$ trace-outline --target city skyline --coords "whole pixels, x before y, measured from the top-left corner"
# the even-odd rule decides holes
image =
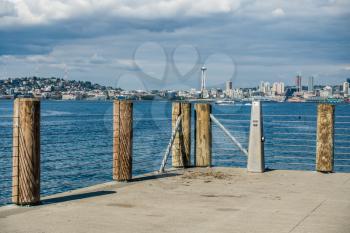
[[[227,80],[222,83],[219,83],[215,85],[208,86],[206,85],[208,78],[206,74],[208,69],[204,66],[200,68],[200,78],[198,88],[194,86],[187,87],[183,89],[179,88],[160,88],[159,90],[172,90],[170,89],[178,90],[193,89],[197,89],[202,92],[203,90],[215,88],[228,89],[228,86],[234,89],[237,88],[256,88],[261,89],[261,85],[264,84],[271,86],[272,89],[274,85],[277,85],[283,84],[283,87],[296,87],[299,91],[303,88],[307,88],[308,91],[314,91],[314,86],[344,86],[344,83],[350,83],[350,78],[346,78],[338,83],[332,84],[328,82],[322,83],[317,82],[314,76],[304,77],[299,74],[291,78],[285,82],[280,80],[271,82],[264,80],[259,80],[254,84],[250,86],[241,86],[235,85],[232,80]],[[113,85],[106,85],[101,83],[97,81],[82,80],[76,79],[70,79],[66,77],[62,77],[50,76],[46,77],[34,76],[25,76],[21,77],[0,77],[0,80],[16,79],[31,78],[35,77],[41,79],[51,79],[49,78],[60,79],[69,81],[90,82],[94,84],[106,86],[106,87],[119,88],[126,90],[141,90],[145,91],[152,90],[156,90],[158,89],[149,89],[135,88],[131,89],[127,88],[126,89],[121,86]]]
[[[120,99],[149,100],[165,99],[172,100],[195,100],[199,99],[216,100],[219,102],[226,101],[243,101],[243,102],[256,100],[280,102],[346,102],[350,102],[349,93],[349,79],[345,80],[342,85],[326,86],[314,85],[313,77],[309,77],[307,87],[301,85],[302,78],[299,74],[295,78],[295,86],[286,86],[284,82],[275,82],[271,85],[269,82],[261,81],[259,87],[247,88],[234,88],[232,80],[227,80],[224,88],[220,87],[206,87],[206,80],[205,73],[207,69],[202,67],[201,87],[199,91],[194,88],[178,90],[171,89],[155,90],[133,90],[129,91],[109,86],[105,86],[87,81],[78,81],[52,77],[50,78],[30,77],[0,80],[0,99],[12,99],[20,97],[33,97],[41,99],[70,100],[97,100]]]
[[[208,79],[207,86],[225,85],[226,80],[232,80],[234,86],[241,87],[253,86],[261,80],[291,84],[291,80],[297,73],[306,78],[312,75],[317,83],[335,85],[350,77],[349,23],[350,3],[344,0],[332,1],[301,1],[301,2],[220,0],[216,1],[150,1],[90,1],[85,3],[60,1],[39,1],[35,7],[29,0],[13,1],[0,1],[0,78],[9,77],[39,76],[44,77],[62,77],[73,80],[84,80],[100,83],[104,85],[121,86],[126,89],[150,89],[173,88],[182,89],[194,86],[199,89],[200,72],[199,67],[206,66]]]

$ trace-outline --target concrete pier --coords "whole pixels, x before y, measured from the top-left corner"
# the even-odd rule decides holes
[[[195,233],[216,232],[302,233],[333,233],[350,233],[350,174],[338,173],[327,174],[304,171],[268,171],[264,173],[249,173],[245,169],[229,168],[194,168],[169,173],[159,177],[141,178],[129,183],[123,183],[113,182],[75,191],[42,198],[43,204],[39,206],[29,207],[6,206],[0,208],[0,233],[17,232],[48,232],[52,233],[71,232],[181,232]]]

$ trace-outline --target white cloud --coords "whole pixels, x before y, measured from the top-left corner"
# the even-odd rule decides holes
[[[281,17],[285,15],[285,13],[283,9],[281,8],[276,8],[276,9],[272,11],[272,15],[277,17]]]
[[[264,1],[250,0],[199,0],[195,1],[191,0],[76,0],[72,1],[62,0],[0,0],[0,27],[22,25],[40,25],[65,20],[81,19],[94,21],[123,18],[128,19],[152,20],[157,19],[171,19],[176,20],[191,17],[206,17],[211,15],[224,14],[234,14],[257,18],[261,18],[277,16],[284,16],[286,11],[290,15],[316,16],[335,15],[350,13],[350,2],[347,0],[328,1],[320,0],[309,0],[291,1],[269,0]]]
[[[4,0],[0,0],[0,18],[6,16],[10,16],[15,14],[15,11],[14,4],[8,1]]]
[[[81,0],[70,1],[60,0],[13,0],[11,3],[3,0],[0,0],[0,26],[19,25],[30,25],[45,24],[56,21],[90,16],[94,15],[105,18],[112,17],[120,17],[140,19],[148,19],[171,18],[178,16],[188,17],[205,16],[209,14],[228,13],[232,12],[240,6],[240,0],[200,0],[196,1],[186,0],[148,0],[140,1],[118,0],[91,0],[87,1]],[[10,14],[8,13],[11,8],[15,11]]]
[[[90,59],[90,63],[95,64],[103,64],[107,62],[108,60],[102,56],[97,54],[98,53],[94,53],[91,57]]]

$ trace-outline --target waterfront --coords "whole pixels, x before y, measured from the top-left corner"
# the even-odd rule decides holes
[[[41,189],[42,195],[47,195],[97,184],[111,180],[112,168],[112,102],[106,101],[97,102],[81,101],[42,101],[41,108]],[[316,123],[316,103],[263,103],[266,159],[266,166],[271,169],[314,170],[315,165]],[[171,132],[171,102],[163,101],[134,101],[134,110],[133,174],[138,175],[150,172],[159,168],[164,151],[168,143]],[[1,119],[0,126],[1,130],[0,159],[1,185],[0,198],[2,203],[8,202],[11,190],[12,112],[13,101],[0,101]],[[213,105],[213,113],[240,142],[243,146],[247,148],[250,113],[250,105],[237,103],[233,105]],[[350,172],[350,149],[347,144],[350,139],[350,105],[340,104],[336,106],[335,172]],[[213,127],[213,166],[219,166],[246,167],[246,158],[214,124]],[[289,140],[293,142],[288,144]]]

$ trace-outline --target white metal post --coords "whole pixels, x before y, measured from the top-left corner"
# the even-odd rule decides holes
[[[249,142],[248,155],[248,159],[247,170],[250,172],[264,172],[265,168],[264,153],[264,142],[263,129],[262,110],[260,101],[253,101],[252,104],[251,114],[250,131]]]

